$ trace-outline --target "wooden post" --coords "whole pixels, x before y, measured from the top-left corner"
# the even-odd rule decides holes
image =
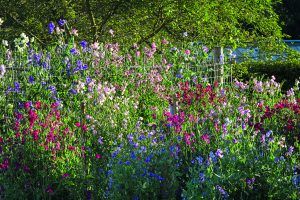
[[[217,70],[215,72],[214,77],[214,81],[216,81],[221,85],[223,85],[224,81],[224,58],[223,47],[215,47],[214,50],[214,62],[217,66]]]

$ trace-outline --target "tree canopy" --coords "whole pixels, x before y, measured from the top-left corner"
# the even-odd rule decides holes
[[[77,27],[79,34],[79,38],[91,41],[98,41],[102,42],[111,40],[130,45],[134,43],[149,43],[149,41],[164,38],[178,42],[191,41],[199,41],[204,43],[209,46],[221,46],[228,45],[233,46],[240,45],[251,42],[269,44],[267,45],[275,44],[282,36],[281,28],[278,22],[279,18],[274,10],[274,6],[278,5],[279,0],[243,0],[239,1],[233,0],[80,0],[76,1],[72,0],[23,0],[17,1],[5,0],[1,0],[0,9],[4,12],[0,13],[0,18],[4,18],[4,23],[0,32],[0,38],[11,40],[24,31],[27,35],[35,36],[40,42],[45,43],[51,40],[47,28],[47,24],[51,21],[56,22],[60,19],[67,19],[69,27]],[[110,29],[114,30],[114,38],[109,33]]]

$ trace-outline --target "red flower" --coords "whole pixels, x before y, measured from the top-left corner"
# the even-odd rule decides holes
[[[75,147],[74,146],[70,146],[67,148],[71,151],[74,151],[75,149]]]
[[[3,143],[3,139],[4,138],[0,137],[0,143]]]
[[[56,103],[52,103],[51,106],[51,108],[56,109],[58,107],[58,103],[54,102]]]

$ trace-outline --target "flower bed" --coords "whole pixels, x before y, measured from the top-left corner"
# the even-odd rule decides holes
[[[245,83],[236,81],[231,85],[209,84],[202,74],[187,68],[187,64],[196,66],[199,61],[207,56],[207,49],[171,49],[171,44],[164,40],[159,45],[162,54],[157,54],[157,44],[153,43],[151,47],[143,49],[137,46],[125,53],[119,50],[119,45],[112,43],[104,45],[95,43],[89,45],[86,41],[76,43],[73,36],[69,41],[65,37],[62,29],[57,33],[59,43],[46,49],[39,49],[26,36],[22,35],[17,49],[13,51],[5,46],[1,46],[1,72],[0,87],[3,92],[0,99],[0,106],[3,113],[0,140],[0,197],[6,199],[127,199],[253,199],[297,199],[299,195],[300,170],[299,161],[299,124],[300,102],[298,85],[291,89],[285,94],[281,93],[279,84],[274,77],[264,82],[256,79]],[[51,34],[55,25],[51,24]]]

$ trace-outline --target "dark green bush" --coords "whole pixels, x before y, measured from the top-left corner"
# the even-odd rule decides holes
[[[289,60],[287,61],[273,61],[265,62],[267,61],[252,62],[254,61],[249,62],[245,62],[237,64],[233,67],[233,77],[238,79],[241,80],[247,81],[248,80],[252,78],[250,77],[258,77],[271,78],[271,76],[275,76],[277,81],[279,82],[283,82],[283,86],[282,88],[283,90],[287,90],[295,85],[295,79],[299,79],[300,75],[300,60]]]

